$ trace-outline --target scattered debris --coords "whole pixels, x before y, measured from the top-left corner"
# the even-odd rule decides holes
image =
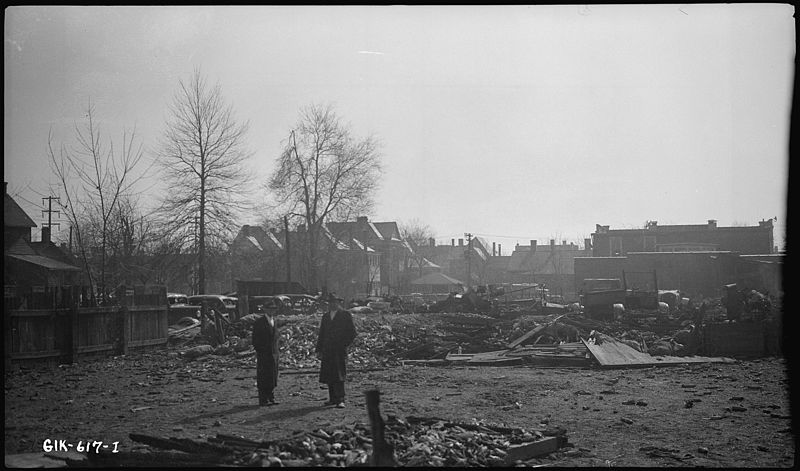
[[[377,401],[367,398],[371,426],[361,423],[330,429],[319,429],[307,432],[295,432],[291,437],[273,441],[257,441],[243,437],[220,433],[203,441],[180,438],[164,438],[130,433],[130,439],[148,446],[134,451],[114,454],[102,451],[88,455],[88,463],[67,459],[67,464],[92,467],[145,466],[150,465],[190,467],[227,466],[361,466],[369,465],[400,466],[503,466],[543,456],[569,446],[566,431],[558,426],[537,430],[508,427],[480,421],[466,422],[455,422],[433,417],[408,417],[404,420],[390,415],[383,421],[377,408]]]

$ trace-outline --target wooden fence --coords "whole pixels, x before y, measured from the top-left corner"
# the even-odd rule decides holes
[[[163,345],[167,344],[167,305],[150,307],[140,306],[126,307],[122,306],[91,308],[37,310],[13,310],[5,312],[5,364],[8,368],[14,362],[37,360],[70,363],[76,361],[81,355],[94,354],[126,354],[129,349]]]

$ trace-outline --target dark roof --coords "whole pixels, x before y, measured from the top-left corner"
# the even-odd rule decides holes
[[[39,255],[31,255],[7,254],[6,256],[45,268],[49,270],[60,271],[80,271],[80,268],[75,266],[64,263],[63,262]]]
[[[37,227],[34,222],[16,202],[7,192],[4,197],[4,226],[9,227]]]
[[[386,240],[401,240],[399,229],[396,222],[374,222],[373,224],[378,230],[381,234]]]
[[[14,240],[4,241],[4,245],[9,244],[3,248],[6,254],[31,255],[36,255],[35,251],[22,237],[18,237]]]
[[[39,242],[32,242],[30,245],[36,253],[36,254],[50,258],[69,264],[77,266],[75,258],[51,241],[45,242],[41,241]]]
[[[283,244],[274,234],[268,233],[262,228],[258,226],[243,225],[231,245],[241,244],[243,246],[251,246],[259,251],[273,251],[283,249]]]

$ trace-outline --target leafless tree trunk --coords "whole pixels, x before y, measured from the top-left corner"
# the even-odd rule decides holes
[[[286,214],[302,218],[307,229],[307,245],[309,284],[312,289],[319,289],[318,271],[319,257],[318,253],[322,226],[331,217],[346,217],[353,214],[367,214],[373,204],[373,196],[381,172],[378,142],[372,137],[358,140],[351,136],[349,128],[343,124],[330,105],[326,107],[311,105],[301,111],[296,130],[292,132],[284,150],[278,159],[278,165],[269,182],[269,188],[275,194],[278,204],[286,207]]]
[[[246,152],[244,138],[249,124],[240,124],[234,119],[232,106],[225,103],[219,83],[210,88],[198,69],[187,82],[180,81],[170,109],[171,116],[167,123],[159,154],[159,163],[162,167],[168,187],[160,210],[163,220],[173,233],[182,237],[184,248],[191,245],[194,218],[198,217],[198,235],[197,246],[198,270],[197,293],[202,294],[206,288],[206,254],[209,243],[219,245],[231,238],[239,212],[248,208],[245,198],[251,179],[244,165],[250,153]]]
[[[52,171],[57,179],[56,188],[65,195],[61,204],[68,219],[76,231],[76,238],[94,295],[94,284],[91,272],[85,237],[81,227],[83,223],[88,222],[95,226],[95,233],[100,245],[100,270],[99,289],[103,298],[107,296],[106,275],[107,253],[111,220],[121,198],[131,193],[134,187],[148,171],[138,172],[143,156],[141,143],[137,143],[136,130],[123,132],[121,153],[116,153],[112,141],[106,150],[99,126],[95,121],[95,109],[90,101],[86,110],[86,123],[83,128],[75,124],[75,134],[77,145],[73,148],[62,143],[56,153],[51,133],[48,138],[48,155]]]

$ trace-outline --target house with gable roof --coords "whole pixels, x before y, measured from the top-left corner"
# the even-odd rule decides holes
[[[360,216],[355,221],[339,222],[330,222],[326,224],[330,231],[338,237],[349,239],[357,239],[372,247],[379,256],[379,268],[377,281],[372,288],[373,294],[407,294],[411,288],[410,283],[418,271],[412,273],[411,269],[416,258],[414,250],[409,243],[402,238],[396,222],[371,222],[366,216]]]
[[[4,306],[8,309],[39,309],[63,307],[71,307],[76,302],[82,280],[80,268],[72,257],[50,240],[50,227],[42,228],[42,242],[31,242],[31,230],[37,225],[7,192],[7,183],[4,181]]]
[[[230,246],[229,251],[231,262],[231,280],[297,281],[308,289],[334,293],[348,300],[366,294],[379,294],[381,285],[380,255],[371,245],[365,242],[363,233],[349,233],[339,230],[335,234],[327,224],[322,226],[318,243],[317,287],[311,286],[307,269],[307,254],[304,250],[307,233],[305,226],[300,226],[294,231],[268,231],[260,227],[246,225],[242,227]]]
[[[259,279],[271,281],[285,281],[285,242],[278,237],[274,232],[265,230],[260,226],[243,225],[229,247],[229,257],[233,279],[246,279],[250,280]]]

